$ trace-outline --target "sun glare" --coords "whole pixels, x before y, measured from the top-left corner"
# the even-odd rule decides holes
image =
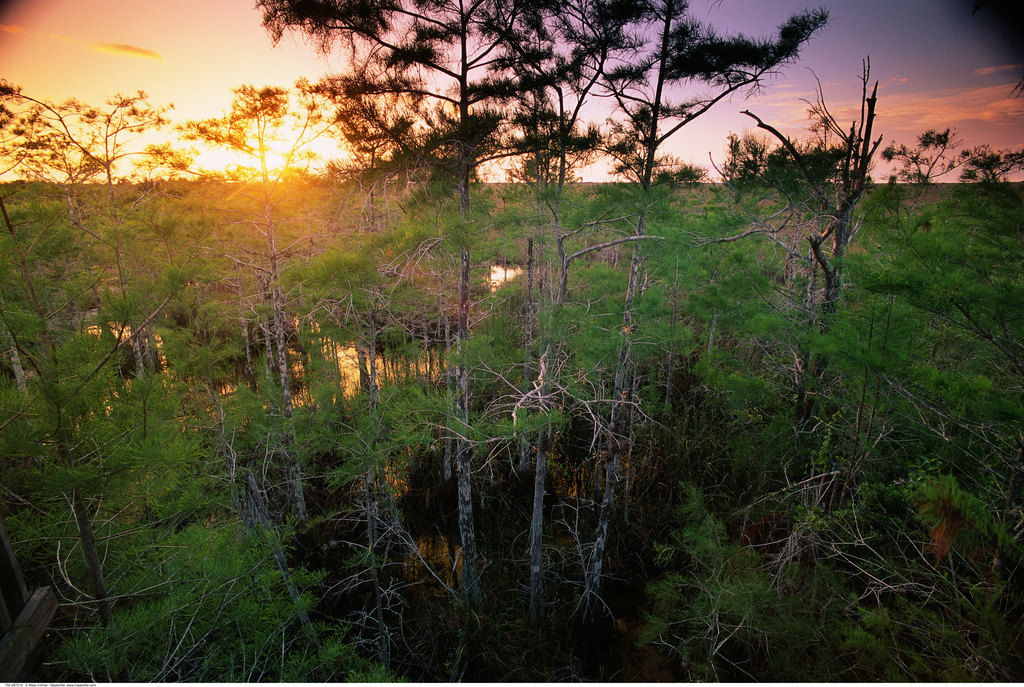
[[[266,161],[268,170],[272,176],[277,176],[287,167],[293,171],[308,171],[316,173],[322,170],[328,161],[344,157],[345,153],[336,141],[327,136],[322,136],[295,152],[290,163],[287,159],[287,146],[283,143],[271,146],[267,153]],[[200,144],[196,148],[195,164],[197,168],[214,172],[232,173],[241,168],[259,172],[259,160],[253,157],[234,150]],[[290,143],[300,136],[297,130],[292,138],[282,137]],[[309,152],[314,155],[310,160]]]

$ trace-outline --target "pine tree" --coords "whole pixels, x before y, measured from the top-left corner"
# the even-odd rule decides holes
[[[662,178],[657,171],[674,162],[663,157],[660,150],[670,137],[734,92],[757,87],[772,72],[795,59],[803,44],[828,21],[824,10],[795,15],[779,28],[778,38],[756,41],[741,36],[723,38],[690,16],[687,2],[668,0],[644,5],[643,16],[632,25],[635,31],[648,33],[651,38],[637,57],[605,69],[605,83],[625,120],[614,124],[606,151],[616,162],[615,171],[635,182],[639,191],[632,238],[644,239],[655,183]],[[603,462],[606,477],[603,497],[584,595],[584,614],[588,617],[596,610],[609,529],[619,477],[620,464],[625,447],[631,443],[631,428],[627,418],[635,401],[630,397],[635,372],[631,355],[631,343],[642,278],[641,241],[634,242],[623,305],[622,338],[614,372]],[[676,102],[670,98],[674,88],[696,82],[711,87],[711,92]]]
[[[248,164],[235,167],[233,174],[238,180],[250,182],[254,188],[251,220],[265,240],[265,265],[252,265],[260,273],[260,282],[270,307],[270,322],[266,344],[268,358],[279,379],[281,397],[279,408],[285,429],[282,450],[291,488],[290,499],[296,521],[302,528],[309,520],[304,490],[302,471],[293,445],[292,426],[293,411],[291,365],[288,352],[289,328],[281,265],[286,249],[279,245],[280,206],[292,191],[291,186],[300,170],[309,167],[315,157],[309,145],[328,131],[333,122],[322,96],[305,81],[296,82],[294,93],[286,88],[245,85],[235,89],[231,109],[222,118],[188,122],[181,128],[185,138],[241,154]]]

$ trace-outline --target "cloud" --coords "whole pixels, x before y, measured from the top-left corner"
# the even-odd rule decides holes
[[[975,76],[985,76],[1006,71],[1015,71],[1019,69],[1024,65],[1016,64],[1007,64],[1005,65],[981,68],[977,69],[973,72]]]
[[[970,145],[987,142],[997,148],[1019,147],[1021,142],[1020,132],[1024,130],[1024,109],[1019,101],[1009,96],[1012,85],[1001,85],[972,89],[947,89],[894,96],[879,102],[879,120],[875,129],[885,132],[887,139],[911,140],[921,132],[930,129],[942,130],[953,126],[963,134],[965,144]]]
[[[163,57],[156,51],[128,44],[94,42],[89,47],[94,51],[103,53],[164,61]],[[0,24],[0,32],[53,39],[67,43],[85,45],[82,41],[77,40],[56,34],[29,31],[22,26],[10,24]]]
[[[0,32],[36,37],[48,38],[57,40],[68,43],[77,43],[74,40],[57,34],[45,33],[30,31],[24,27],[19,25],[5,24],[0,24]]]
[[[165,59],[156,51],[127,44],[101,43],[95,43],[90,46],[94,51],[116,55],[121,55],[162,61]]]
[[[48,38],[65,43],[81,43],[73,38],[69,38],[58,34],[44,34],[37,31],[30,31],[24,27],[13,24],[0,24],[0,31],[9,34],[17,34],[20,36],[33,36],[37,38]]]
[[[889,80],[895,84],[900,85],[904,84],[908,81],[908,77],[893,77]]]

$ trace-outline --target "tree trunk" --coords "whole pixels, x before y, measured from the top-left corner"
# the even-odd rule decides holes
[[[274,345],[269,326],[265,320],[261,319],[259,324],[265,346],[266,371],[268,380],[273,378],[273,375],[278,374],[277,366],[274,360]]]
[[[258,380],[253,363],[253,357],[252,352],[253,344],[250,336],[249,321],[244,318],[240,318],[242,335],[246,358],[245,369],[245,375],[248,381],[249,387],[254,393],[258,390]]]
[[[538,625],[543,617],[544,603],[543,574],[543,504],[545,488],[547,458],[550,447],[550,430],[544,429],[539,432],[536,455],[534,482],[533,504],[530,531],[530,586],[529,619],[531,624]]]
[[[26,393],[27,389],[27,383],[24,369],[21,362],[20,354],[18,353],[17,346],[11,341],[8,351],[12,370],[14,374],[17,387],[21,393]]]
[[[584,619],[592,619],[600,597],[604,561],[611,518],[614,508],[623,449],[623,437],[621,436],[622,416],[626,410],[626,401],[619,392],[614,398],[609,428],[607,434],[607,446],[603,465],[605,472],[605,483],[603,496],[598,516],[598,521],[590,564],[585,583],[583,605]],[[629,357],[626,344],[620,351],[619,366],[621,374],[617,376],[615,388],[629,389],[624,381],[619,383],[619,377],[625,378]]]
[[[92,591],[103,625],[110,627],[113,623],[113,616],[108,600],[108,594],[103,577],[101,565],[91,524],[91,520],[81,496],[77,490],[72,493],[72,506]]]
[[[627,446],[625,452],[625,479],[623,487],[623,525],[628,528],[629,520],[629,510],[630,498],[631,478],[634,467],[633,463],[636,440],[636,436],[634,425],[636,418],[636,414],[632,412],[628,412],[627,435]],[[630,394],[631,398],[636,399],[637,395],[638,380],[636,374],[630,374],[632,382]]]
[[[270,518],[261,494],[252,474],[247,472],[246,477],[247,494],[245,500],[248,504],[241,514],[243,520],[251,530],[256,530],[258,526],[262,526],[267,533],[274,531]],[[297,614],[307,636],[319,648],[319,642],[315,628],[310,622],[307,612],[301,609],[301,597],[291,580],[289,568],[285,554],[275,542],[271,542],[272,546],[272,555],[278,567],[287,590],[299,610]]]
[[[607,443],[604,462],[605,474],[605,488],[599,512],[596,533],[589,570],[585,582],[583,609],[584,619],[592,619],[599,598],[609,527],[614,507],[624,440],[623,432],[624,424],[631,432],[632,426],[627,422],[631,402],[630,393],[632,385],[631,374],[631,340],[633,328],[633,312],[640,282],[640,241],[634,244],[624,306],[623,323],[624,338],[619,351],[612,397],[612,404],[607,435]],[[637,225],[636,236],[644,236],[644,217],[642,212]]]
[[[467,603],[472,608],[479,608],[483,598],[479,580],[473,511],[471,479],[471,461],[473,449],[468,436],[469,430],[469,372],[466,362],[465,347],[468,337],[470,251],[464,248],[461,253],[461,270],[458,318],[458,364],[456,373],[458,388],[457,410],[460,422],[460,430],[457,442],[458,496],[458,520],[462,544],[463,563],[462,572],[462,590]]]
[[[526,314],[524,350],[525,354],[523,388],[524,395],[529,392],[532,381],[530,360],[532,348],[534,310],[533,301],[533,283],[534,279],[533,258],[533,249],[534,243],[533,238],[528,238],[527,293],[525,308]],[[530,453],[530,437],[528,432],[524,430],[519,435],[520,452],[519,463],[517,468],[518,472],[525,472],[529,465]]]
[[[445,367],[446,395],[450,402],[454,394],[454,376],[455,368],[452,364],[453,356],[450,321],[447,312],[442,308],[444,319]],[[445,428],[444,457],[443,476],[446,483],[452,478],[452,472],[454,434],[452,428],[455,417],[449,412]]]
[[[365,496],[368,533],[368,545],[371,556],[371,567],[375,597],[375,619],[377,624],[378,638],[378,657],[381,663],[387,668],[390,663],[390,643],[384,619],[384,595],[380,573],[380,563],[378,559],[379,521],[379,499],[377,485],[377,467],[374,463],[367,471],[365,479]]]
[[[135,374],[136,378],[140,379],[145,376],[146,370],[146,359],[144,355],[141,340],[141,331],[138,336],[134,330],[130,336],[130,343],[135,363]]]
[[[273,322],[274,347],[277,352],[276,364],[282,389],[282,398],[281,405],[283,417],[290,421],[293,414],[293,405],[290,386],[290,372],[287,348],[287,336],[283,303],[283,295],[278,285],[273,284],[271,290]]]
[[[290,371],[287,348],[286,316],[284,310],[284,295],[281,288],[279,257],[277,252],[275,226],[268,203],[265,207],[264,214],[265,229],[268,239],[268,248],[270,269],[269,282],[273,321],[273,340],[277,353],[277,365],[282,391],[281,405],[284,425],[284,451],[288,477],[291,487],[291,500],[295,519],[298,527],[304,527],[308,521],[308,514],[304,494],[302,470],[292,446],[293,438],[291,423],[293,412],[293,404],[290,385]],[[268,349],[272,346],[268,340]]]
[[[369,393],[369,378],[368,353],[368,348],[364,345],[357,344],[356,349],[358,373],[358,390],[363,393]]]
[[[287,342],[282,292],[276,282],[272,287],[275,345],[277,352],[277,362],[282,390],[282,412],[284,424],[283,452],[284,451],[288,477],[291,487],[291,499],[294,511],[294,516],[299,527],[304,526],[308,521],[308,516],[304,493],[302,470],[294,451],[291,423],[293,415],[293,405],[290,384],[290,372],[287,351]],[[276,269],[276,260],[272,263]]]

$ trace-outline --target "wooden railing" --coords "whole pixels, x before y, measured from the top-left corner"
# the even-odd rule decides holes
[[[57,607],[56,598],[52,587],[41,587],[29,595],[1,516],[0,519],[0,638],[0,682],[26,681],[41,650],[40,642]]]

